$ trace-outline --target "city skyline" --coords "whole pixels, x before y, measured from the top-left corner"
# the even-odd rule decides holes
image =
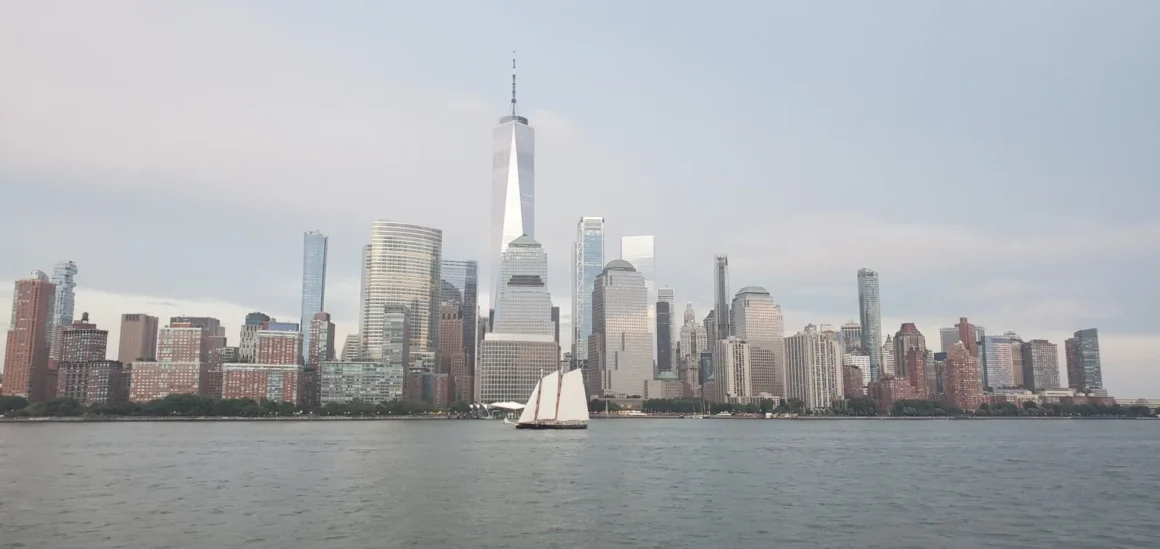
[[[655,282],[673,287],[682,303],[690,300],[701,315],[710,310],[712,285],[706,265],[714,252],[730,255],[730,286],[761,285],[784,307],[785,325],[798,328],[809,323],[840,325],[858,317],[850,303],[852,271],[866,266],[882,273],[882,332],[891,333],[902,322],[915,322],[928,339],[962,315],[993,328],[993,334],[1016,329],[1027,340],[1046,339],[1058,345],[1062,369],[1064,343],[1079,328],[1099,327],[1104,382],[1111,392],[1160,393],[1160,380],[1148,369],[1158,347],[1156,319],[1141,304],[1156,301],[1154,287],[1134,282],[1140,263],[1156,260],[1156,227],[1135,204],[1150,203],[1145,185],[1129,186],[1134,179],[1097,178],[1101,185],[1126,186],[1087,201],[1069,203],[1059,188],[1039,187],[1061,179],[1028,169],[1041,164],[1046,153],[1019,149],[1028,163],[1005,158],[1019,176],[988,177],[977,165],[966,171],[988,185],[1046,202],[1045,206],[1059,216],[1079,210],[1066,224],[1035,223],[1046,228],[1009,227],[996,220],[965,215],[972,198],[959,210],[947,207],[951,196],[930,185],[929,177],[901,177],[903,188],[921,188],[927,213],[898,223],[900,213],[920,207],[910,201],[889,211],[853,188],[885,179],[882,168],[846,178],[841,173],[804,171],[800,164],[774,169],[765,177],[739,177],[749,185],[727,182],[738,171],[725,174],[727,192],[680,198],[679,193],[654,194],[660,180],[683,191],[708,163],[684,152],[685,141],[664,141],[659,149],[620,149],[624,144],[585,120],[586,104],[609,104],[604,96],[583,98],[568,95],[560,69],[542,52],[521,53],[521,111],[536,123],[540,150],[553,152],[537,160],[537,236],[551,259],[552,300],[567,317],[569,307],[567,246],[573,241],[574,221],[585,214],[606,218],[606,240],[634,234],[656,234],[662,242],[681,242],[679,251],[666,252],[664,274]],[[463,70],[465,80],[443,84],[433,96],[437,103],[419,102],[432,116],[403,124],[414,144],[455,169],[436,166],[424,151],[410,177],[383,177],[372,170],[377,182],[387,181],[383,193],[353,200],[344,181],[307,206],[286,192],[278,206],[312,212],[310,220],[289,223],[259,203],[244,213],[209,198],[172,210],[174,198],[187,196],[177,181],[185,177],[211,185],[228,182],[232,191],[248,198],[271,193],[267,150],[253,150],[252,162],[237,166],[207,151],[209,173],[186,173],[173,164],[179,161],[148,148],[133,156],[147,159],[147,172],[161,174],[155,187],[139,193],[132,175],[120,165],[126,150],[102,148],[99,163],[64,142],[51,155],[33,149],[39,143],[22,123],[45,116],[25,82],[0,92],[3,98],[29,104],[28,116],[0,130],[0,182],[12,187],[0,223],[12,235],[30,216],[46,214],[26,207],[37,188],[70,190],[56,193],[60,223],[29,242],[16,242],[0,266],[0,299],[11,299],[12,282],[33,268],[48,271],[57,260],[74,260],[80,265],[75,311],[90,311],[104,326],[115,332],[115,318],[127,313],[144,313],[163,318],[186,313],[221,318],[233,343],[243,314],[260,309],[282,320],[298,317],[300,243],[292,236],[314,225],[333,238],[326,303],[341,337],[357,330],[359,245],[365,243],[366,225],[379,218],[440,228],[446,236],[444,256],[478,260],[486,270],[488,243],[471,229],[487,223],[487,129],[504,110],[508,45],[488,42],[489,49],[459,62],[483,67]],[[750,190],[764,199],[803,199],[802,190],[832,194],[831,211],[790,215],[784,225],[769,225],[763,218],[728,227],[727,220],[746,219],[746,204],[715,202],[715,196]],[[814,245],[781,236],[774,244],[752,237],[753,234],[795,235],[784,228],[815,220],[816,238],[853,233],[868,244],[852,253],[817,254]],[[226,260],[236,270],[223,277],[216,261],[188,267],[159,278],[145,269],[121,269],[134,250],[148,249],[173,263],[194,253]],[[889,168],[903,174],[954,166],[980,152],[939,147],[933,164],[903,154],[903,162]],[[1073,123],[1076,136],[1099,128],[1099,123],[1071,114],[1082,94],[1054,87],[1049,95],[1057,115]],[[151,226],[150,234],[131,234],[102,224],[99,230],[79,230],[96,217],[81,206],[109,204],[99,215],[134,217]],[[258,120],[206,118],[220,125],[239,151],[255,148],[246,138]],[[140,19],[115,8],[79,8],[133,37]],[[1106,270],[1059,271],[1073,249],[1095,250]],[[176,26],[174,37],[157,45],[160,52],[188,38],[191,24],[157,15],[163,28]],[[619,129],[633,132],[663,131],[664,124],[629,114]],[[731,140],[734,156],[728,157],[757,173],[759,155]],[[895,236],[929,253],[901,258],[884,247]],[[953,118],[934,134],[947,140],[969,134],[966,121]],[[192,127],[183,117],[161,134],[184,144]],[[664,209],[671,222],[639,205],[658,195],[675,202]],[[853,115],[874,110],[849,98],[826,109]],[[639,94],[617,93],[616,117],[641,104]],[[808,128],[822,114],[805,108],[805,115],[815,117],[788,121],[790,133]],[[587,72],[587,62],[607,64],[597,51],[591,59],[568,59],[569,70]],[[3,35],[19,44],[34,39],[21,29],[3,26]],[[74,54],[84,32],[45,55]],[[900,121],[871,120],[883,128],[907,128],[916,122],[905,114]],[[376,90],[380,83],[339,78],[351,90]],[[799,65],[787,66],[786,78],[808,82],[810,73]],[[696,219],[709,218],[691,237],[687,218],[671,213],[685,210]],[[1099,211],[1090,208],[1117,204],[1113,221],[1100,225]],[[1089,59],[1111,58],[1118,53],[1114,45],[1088,52]],[[805,152],[822,148],[813,134],[800,135]],[[704,130],[709,123],[695,117],[687,121],[689,134]],[[1074,6],[1047,17],[1082,20]],[[16,8],[34,18],[52,17],[33,5]],[[0,53],[0,63],[14,67],[19,77],[25,65]],[[405,182],[413,193],[402,203],[392,199]],[[771,133],[772,149],[784,151],[783,134]],[[174,241],[190,243],[171,252],[158,243]],[[368,164],[356,150],[350,165],[365,169]],[[1033,51],[1015,48],[1014,59],[1034,58]],[[1012,43],[1015,37],[1001,33],[993,48]],[[1082,176],[1064,177],[1067,185],[1097,179]],[[197,227],[196,243],[177,227]],[[1138,144],[1155,144],[1154,134],[1131,140]],[[624,156],[638,159],[642,168],[625,167]],[[769,111],[754,113],[755,125],[769,119]],[[119,54],[131,41],[104,46]],[[867,167],[867,160],[855,153],[848,162]],[[966,69],[977,76],[988,69],[969,63]],[[660,66],[658,78],[681,76]],[[858,195],[865,204],[851,205],[844,196]],[[133,96],[147,107],[159,98]],[[213,50],[188,61],[215,59]],[[276,83],[289,73],[271,68]],[[263,53],[242,46],[241,57]],[[991,263],[996,248],[1008,259]],[[488,303],[488,289],[481,290],[480,307]],[[183,80],[164,72],[165,84]],[[1026,262],[1011,262],[1012,254],[1024,254]],[[1139,162],[1124,157],[1122,165],[1139,167]],[[842,155],[844,143],[827,143]],[[1070,142],[1048,140],[1058,150]],[[1129,18],[1088,12],[1085,16]],[[762,194],[768,185],[780,195]]]

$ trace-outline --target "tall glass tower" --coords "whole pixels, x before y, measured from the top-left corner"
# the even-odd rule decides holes
[[[524,235],[535,238],[534,221],[534,155],[535,133],[527,118],[517,115],[515,62],[513,58],[512,90],[510,114],[501,118],[493,131],[491,258],[492,272],[491,287],[497,291],[500,287],[499,274],[502,253],[506,251],[510,242]],[[490,303],[494,309],[496,293],[492,293]]]
[[[582,217],[577,225],[576,240],[573,246],[572,295],[571,321],[572,333],[571,356],[573,369],[580,367],[588,354],[588,339],[592,331],[592,294],[595,281],[604,268],[604,219],[599,217]]]
[[[621,259],[630,263],[645,280],[648,302],[649,332],[655,336],[655,330],[657,292],[655,278],[655,237],[651,235],[644,235],[640,236],[626,236],[621,238]]]
[[[440,301],[444,303],[453,302],[458,303],[462,319],[462,343],[466,349],[467,361],[474,368],[476,352],[476,337],[478,321],[478,262],[471,260],[462,261],[444,259],[441,264]]]
[[[438,229],[388,221],[375,221],[372,226],[371,241],[366,252],[361,326],[364,345],[364,360],[384,360],[385,346],[388,342],[386,313],[389,307],[395,310],[405,306],[409,312],[409,353],[434,352],[437,348],[438,335],[442,241],[442,231]]]
[[[858,272],[858,291],[862,344],[862,348],[868,353],[870,360],[870,376],[872,381],[880,379],[882,371],[881,347],[882,343],[881,328],[881,316],[879,296],[879,278],[877,272],[863,267]]]
[[[726,339],[731,335],[730,324],[731,317],[730,313],[728,265],[728,255],[717,255],[714,259],[714,295],[715,307],[713,312],[715,320],[715,331],[713,337],[714,341],[709,344],[715,347],[715,341]]]
[[[316,230],[304,233],[304,246],[301,303],[300,329],[303,337],[302,347],[304,356],[310,348],[310,327],[315,313],[324,312],[325,302],[325,285],[328,237]]]
[[[1081,378],[1081,388],[1085,390],[1093,390],[1103,389],[1098,332],[1095,327],[1074,332],[1079,361],[1078,365]]]
[[[75,262],[66,260],[55,264],[51,281],[56,287],[48,329],[46,333],[50,350],[49,358],[53,360],[59,360],[60,342],[60,333],[73,322],[75,293],[75,276],[79,271]]]

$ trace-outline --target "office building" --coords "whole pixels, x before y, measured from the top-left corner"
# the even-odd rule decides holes
[[[648,329],[647,289],[644,279],[631,264],[623,260],[612,260],[596,279],[593,296],[593,330],[589,340],[589,352],[585,375],[589,396],[626,397],[643,394],[645,382],[653,379],[652,337]]]
[[[535,239],[535,186],[534,181],[535,133],[527,118],[518,114],[516,99],[515,63],[513,59],[512,95],[509,115],[502,117],[493,129],[492,149],[493,153],[492,180],[491,254],[488,260],[491,267],[491,288],[499,289],[502,282],[499,276],[503,254],[512,241],[524,235]],[[498,292],[492,291],[490,296],[496,296]]]
[[[672,315],[670,308],[673,304],[669,301],[657,301],[655,305],[656,317],[656,373],[667,372],[676,373],[673,357],[673,339],[671,319]]]
[[[1081,362],[1079,358],[1078,342],[1075,337],[1065,339],[1065,365],[1067,377],[1068,388],[1078,391],[1082,391],[1082,374],[1080,371],[1080,366]]]
[[[809,324],[802,331],[786,339],[787,375],[786,397],[802,400],[808,410],[830,409],[834,401],[842,398],[843,394],[842,348],[836,333],[824,326],[820,330],[815,325]]]
[[[896,365],[894,341],[892,335],[887,335],[885,341],[880,347],[879,362],[881,369],[881,378],[890,377],[898,377],[898,373],[895,371]]]
[[[774,303],[770,294],[766,289],[758,286],[748,286],[740,290],[733,299],[731,306],[732,321],[731,333],[748,343],[751,362],[752,386],[753,396],[774,396],[786,399],[786,357],[784,343],[784,325],[780,306]]]
[[[480,398],[486,403],[526,400],[541,377],[559,367],[559,349],[551,316],[552,304],[547,288],[547,257],[539,243],[526,235],[512,241],[504,252],[491,331],[485,334],[481,347],[477,378]]]
[[[385,316],[388,306],[407,307],[411,317],[410,346],[413,352],[422,351],[436,352],[438,337],[438,311],[440,297],[442,230],[388,221],[374,221],[365,275],[365,293],[362,309],[361,333],[365,346],[363,357],[367,360],[382,360],[385,340]]]
[[[715,326],[710,332],[710,340],[715,341],[728,338],[732,334],[730,329],[731,313],[730,315],[728,259],[728,255],[715,255],[714,260],[714,292],[715,306],[713,311]]]
[[[862,348],[870,358],[870,380],[877,380],[884,375],[883,368],[882,335],[879,276],[877,272],[866,268],[858,270],[857,276]]]
[[[668,313],[666,327],[668,350],[667,369],[661,367],[660,355],[661,347],[659,342],[662,324],[658,315],[658,320],[655,329],[658,341],[657,354],[658,370],[669,371],[676,373],[676,364],[678,360],[675,353],[679,340],[679,332],[680,326],[677,321],[678,313],[675,298],[675,289],[666,287],[657,289],[657,303],[666,302]]]
[[[303,261],[300,326],[302,331],[303,339],[302,350],[307,353],[312,349],[311,336],[312,323],[316,314],[325,311],[325,295],[328,237],[316,230],[304,233],[303,242]]]
[[[78,272],[77,265],[72,261],[62,261],[55,264],[51,281],[55,287],[54,299],[51,317],[51,325],[47,331],[48,343],[50,348],[49,361],[60,361],[59,334],[73,322],[75,295],[75,277]]]
[[[310,326],[308,330],[310,346],[307,351],[306,365],[315,370],[321,362],[335,360],[335,326],[331,321],[331,314],[324,312],[319,312],[314,314],[310,322]],[[304,345],[306,340],[304,337]]]
[[[1022,348],[1023,340],[1015,331],[1008,331],[1002,335],[1010,341],[1012,361],[1012,375],[1014,383],[1014,387],[1024,388],[1025,384],[1022,360]]]
[[[140,359],[152,360],[156,359],[157,340],[159,325],[159,318],[145,314],[136,313],[134,314],[123,314],[121,318],[120,331],[117,360],[126,366]]]
[[[52,320],[55,286],[42,271],[33,271],[29,277],[15,282],[9,328],[6,341],[3,384],[0,388],[1,395],[24,397],[33,402],[47,400],[54,391],[49,387],[49,331],[52,327]]]
[[[1058,353],[1057,345],[1041,339],[1035,339],[1023,343],[1022,347],[1024,378],[1025,388],[1038,392],[1053,389],[1060,388],[1059,376]]]
[[[678,347],[679,360],[684,361],[692,360],[695,364],[699,360],[700,352],[710,350],[708,334],[704,326],[696,320],[696,315],[691,303],[687,303],[684,314],[684,324],[681,329]]]
[[[361,336],[358,334],[348,334],[345,340],[342,348],[340,361],[345,362],[357,362],[361,360],[361,351],[362,347]]]
[[[982,392],[980,366],[979,358],[971,354],[967,346],[961,341],[957,341],[947,354],[946,365],[947,384],[945,388],[945,400],[948,405],[960,409],[972,411],[978,409],[982,402]]]
[[[1077,331],[1074,334],[1075,343],[1078,362],[1076,370],[1080,377],[1077,384],[1079,389],[1085,392],[1104,389],[1102,378],[1098,332],[1097,328],[1091,328]]]
[[[458,338],[461,342],[464,355],[464,363],[468,370],[468,375],[474,376],[477,353],[477,332],[479,315],[478,296],[478,262],[473,260],[451,260],[443,259],[441,266],[441,280],[440,303],[457,302],[462,320]],[[440,327],[440,346],[445,331]]]
[[[596,279],[603,270],[605,262],[604,253],[604,219],[599,217],[582,217],[577,225],[575,241],[573,245],[571,312],[572,334],[571,351],[573,362],[571,368],[581,368],[587,357],[588,346],[587,341],[591,334],[592,318],[592,295]]]
[[[715,342],[713,357],[713,366],[715,370],[712,380],[712,401],[722,403],[748,403],[755,394],[752,388],[752,379],[750,346],[742,339],[731,336]]]
[[[655,339],[656,333],[656,319],[655,304],[658,299],[655,272],[655,237],[651,235],[627,236],[621,238],[621,259],[631,264],[645,281],[648,303],[648,321],[649,331]]]

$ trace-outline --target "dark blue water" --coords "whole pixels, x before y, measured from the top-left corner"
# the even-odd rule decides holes
[[[391,547],[474,548],[682,548],[815,547],[965,548],[1160,547],[1160,421],[819,421],[595,420],[587,431],[517,431],[496,421],[0,424],[0,548],[381,548]]]

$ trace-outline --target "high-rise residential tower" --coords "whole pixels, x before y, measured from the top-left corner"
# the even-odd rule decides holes
[[[643,395],[646,382],[653,379],[652,340],[648,327],[647,289],[643,278],[629,262],[619,259],[610,261],[596,281],[593,296],[593,332],[589,339],[589,351],[585,374],[589,397]]]
[[[152,360],[156,358],[157,340],[159,325],[159,318],[145,314],[136,313],[132,314],[123,314],[121,320],[117,360],[127,366],[138,359],[147,359]]]
[[[48,369],[49,351],[48,334],[52,327],[52,320],[55,286],[44,272],[34,270],[29,277],[16,281],[13,296],[12,313],[6,343],[2,386],[0,394],[24,397],[31,401],[45,400],[50,394]]]
[[[925,336],[919,331],[914,323],[903,323],[894,338],[893,345],[894,375],[899,378],[911,376],[907,369],[907,354],[912,349],[917,349],[918,354],[925,357],[926,349]]]
[[[79,272],[76,263],[66,260],[55,264],[51,281],[55,286],[55,292],[51,322],[52,324],[47,333],[50,350],[49,359],[55,361],[60,359],[59,338],[62,331],[72,324],[73,320],[75,301],[75,275]]]
[[[1024,378],[1024,384],[1026,388],[1035,391],[1059,388],[1058,347],[1046,340],[1037,339],[1024,342],[1022,346]]]
[[[881,348],[882,342],[881,313],[880,304],[879,277],[877,272],[867,268],[858,270],[858,290],[862,348],[870,358],[870,380],[878,380],[883,375],[882,354]]]
[[[713,362],[715,371],[710,384],[712,388],[710,398],[715,402],[727,403],[740,401],[755,396],[752,386],[752,375],[751,346],[742,338],[730,337],[716,341],[714,345]]]
[[[780,306],[774,303],[770,294],[766,289],[758,286],[747,286],[739,291],[733,299],[731,307],[732,323],[732,334],[748,343],[751,363],[752,383],[752,396],[760,396],[764,394],[783,398],[787,397],[786,388],[786,359],[784,343],[784,325]]]
[[[300,325],[303,335],[303,353],[309,353],[312,348],[310,332],[314,315],[325,310],[325,291],[328,237],[316,230],[304,233],[303,248],[303,263],[301,305]]]
[[[576,239],[573,245],[571,312],[571,323],[572,339],[571,343],[572,369],[582,367],[587,357],[588,346],[587,341],[592,329],[592,296],[595,280],[604,269],[604,219],[599,217],[582,217],[577,225]]]
[[[731,335],[730,323],[731,317],[729,309],[730,303],[728,265],[728,255],[715,255],[714,260],[714,308],[715,328],[712,334],[712,339],[717,340],[725,339]]]
[[[842,348],[834,331],[824,328],[820,330],[812,324],[806,326],[804,330],[786,339],[787,373],[786,398],[797,398],[804,402],[806,408],[811,410],[832,408],[833,402],[843,397]]]
[[[1077,372],[1080,377],[1078,385],[1080,389],[1086,391],[1103,389],[1098,332],[1096,328],[1077,330],[1074,335],[1078,363]]]
[[[246,363],[252,363],[256,361],[257,352],[256,339],[256,332],[262,329],[263,325],[271,320],[271,317],[261,312],[251,312],[246,315],[244,322],[240,329],[239,340],[239,361]]]
[[[509,115],[502,117],[493,130],[491,253],[491,288],[498,289],[501,255],[512,241],[524,235],[535,238],[534,193],[534,173],[535,133],[527,118],[519,115],[517,109],[515,63],[513,58],[511,102]],[[492,291],[490,305],[494,308],[496,291]]]
[[[381,220],[373,222],[365,275],[365,288],[361,310],[361,334],[365,346],[363,360],[382,360],[384,356],[385,334],[385,316],[388,305],[409,308],[411,326],[409,343],[411,352],[435,352],[437,348],[441,278],[442,230],[409,224]]]
[[[945,396],[947,404],[956,408],[973,411],[979,407],[982,401],[982,390],[979,358],[971,354],[964,342],[959,341],[954,344],[946,358],[947,382],[945,389]]]
[[[1012,341],[1006,336],[984,336],[983,341],[982,357],[983,361],[983,388],[990,389],[1016,387],[1012,349]]]
[[[641,236],[626,236],[621,238],[621,259],[633,265],[637,272],[644,278],[648,297],[649,332],[656,336],[655,321],[656,316],[655,305],[658,297],[655,279],[655,237],[651,235],[643,235]]]
[[[309,327],[303,330],[303,334],[309,334],[308,338],[304,336],[303,341],[310,341],[310,347],[305,351],[306,355],[305,364],[316,370],[322,362],[334,361],[335,357],[335,326],[331,321],[331,314],[324,312],[318,312],[313,315]]]

